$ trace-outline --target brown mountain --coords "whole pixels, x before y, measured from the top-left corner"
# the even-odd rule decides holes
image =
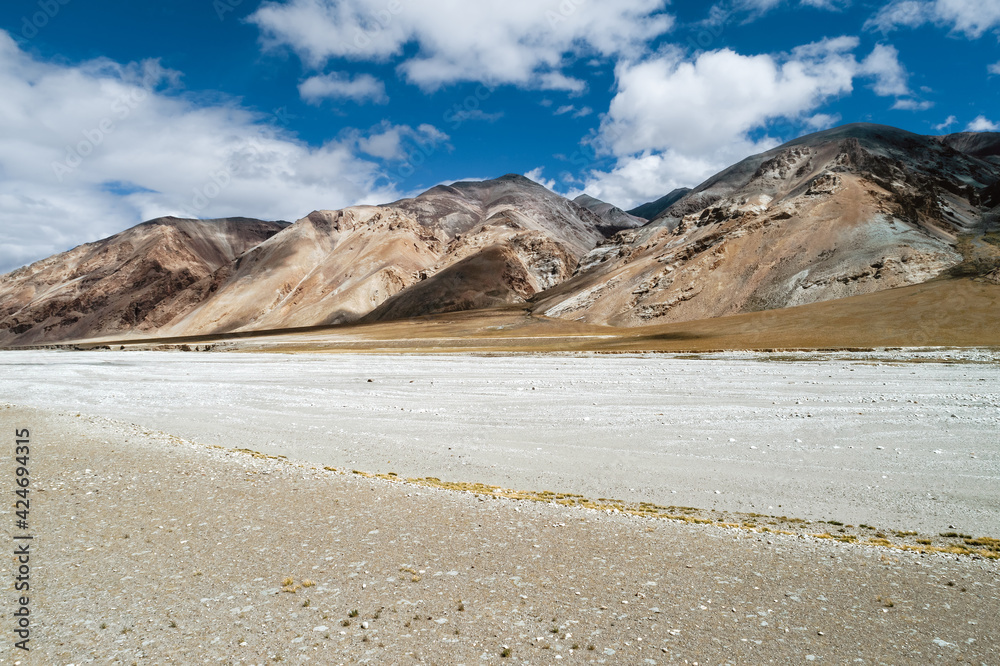
[[[143,332],[157,331],[178,313],[164,305],[204,297],[201,282],[253,247],[284,229],[288,224],[239,218],[203,221],[160,218],[140,225],[104,240],[87,244],[0,276],[0,344],[29,344],[57,340],[91,337],[128,331]]]
[[[992,247],[978,241],[989,223],[991,201],[985,201],[1000,180],[1000,165],[983,158],[996,136],[959,137],[951,140],[920,136],[889,127],[863,124],[847,126],[807,136],[732,166],[683,196],[642,229],[622,232],[584,257],[575,277],[543,295],[534,306],[535,313],[623,326],[699,319],[824,301],[923,282],[969,262],[970,248],[985,255],[981,268],[991,266]]]
[[[19,345],[102,337],[186,336],[392,320],[463,310],[520,305],[540,315],[623,326],[677,322],[814,303],[924,282],[943,274],[1000,281],[1000,165],[996,160],[1000,135],[969,133],[930,138],[879,125],[851,125],[810,135],[734,165],[689,192],[675,192],[645,209],[665,208],[648,224],[590,196],[572,202],[519,175],[436,187],[419,196],[384,205],[315,212],[293,224],[242,219],[204,221],[159,219],[0,276],[0,345]],[[603,233],[627,225],[607,240]]]
[[[651,220],[655,219],[667,209],[686,195],[691,192],[691,188],[679,188],[672,191],[663,197],[655,201],[643,204],[633,209],[628,211],[630,215],[644,219]]]
[[[600,230],[605,236],[610,236],[619,231],[644,226],[649,220],[626,212],[619,208],[583,193],[572,201],[589,210],[603,220]]]
[[[99,336],[137,334],[186,335],[299,327],[352,322],[364,317],[413,316],[451,310],[521,303],[571,276],[580,258],[603,240],[598,216],[521,176],[511,175],[494,180],[436,187],[418,197],[380,206],[360,206],[337,211],[317,211],[291,225],[253,222],[268,232],[251,234],[250,222],[236,225],[231,221],[148,223],[94,245],[99,249],[78,248],[7,276],[0,283],[0,344],[23,344]],[[197,228],[227,251],[210,251],[207,240],[191,250],[182,243],[163,241],[180,229]],[[221,241],[246,226],[240,243]],[[59,292],[58,307],[51,306],[51,292]],[[372,313],[390,298],[392,303]]]

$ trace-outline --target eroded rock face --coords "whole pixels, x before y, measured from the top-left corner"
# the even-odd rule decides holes
[[[83,246],[0,279],[0,344],[24,344],[106,336],[178,336],[336,324],[357,321],[393,299],[378,317],[413,316],[451,310],[521,303],[571,276],[580,258],[602,240],[600,217],[521,176],[510,175],[496,180],[437,187],[416,198],[381,206],[360,206],[337,211],[316,211],[292,225],[251,221],[153,221],[90,246]]]
[[[599,231],[605,236],[609,237],[620,231],[644,226],[648,220],[626,212],[619,208],[590,196],[583,194],[573,200],[574,203],[583,207],[597,215],[602,221]]]
[[[90,337],[127,331],[149,332],[155,330],[184,310],[180,297],[254,246],[280,232],[288,224],[245,219],[232,219],[203,221],[163,218],[148,222],[105,240],[85,245],[25,267],[0,277],[0,344],[31,344],[46,341]],[[177,310],[163,304],[178,301]]]
[[[955,244],[962,235],[982,232],[992,213],[989,204],[1000,177],[998,165],[952,148],[948,143],[883,126],[853,125],[809,136],[732,166],[680,199],[645,228],[619,233],[583,257],[575,277],[544,295],[535,306],[535,313],[626,326],[696,319],[791,306],[873,292],[926,281],[963,262]],[[989,141],[966,141],[978,151],[988,150]]]
[[[851,125],[804,137],[730,167],[691,191],[678,191],[642,209],[659,212],[650,224],[587,196],[572,202],[519,175],[436,187],[417,197],[384,205],[315,212],[293,224],[241,219],[206,221],[161,219],[0,276],[0,345],[20,345],[100,337],[201,335],[393,319],[475,308],[525,304],[539,314],[624,326],[696,319],[811,303],[914,284],[958,268],[995,280],[998,264],[990,243],[967,243],[966,238],[1000,228],[1000,165],[994,161],[1000,141],[994,136],[923,137],[884,126]]]

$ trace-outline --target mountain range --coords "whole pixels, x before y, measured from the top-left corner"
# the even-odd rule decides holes
[[[960,133],[941,137],[923,136],[884,126],[857,123],[809,135],[741,161],[691,190],[681,189],[628,212],[583,194],[573,202],[520,175],[438,186],[414,198],[382,205],[313,212],[293,224],[240,218],[217,220],[157,219],[0,276],[0,345],[13,346],[108,337],[170,337],[398,320],[449,312],[516,306],[537,316],[625,327],[685,321],[794,306],[886,290],[949,276],[1000,282],[1000,133]]]

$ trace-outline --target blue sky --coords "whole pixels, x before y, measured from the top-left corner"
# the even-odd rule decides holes
[[[692,186],[739,159],[810,131],[859,120],[888,124],[925,134],[996,129],[1000,119],[1000,0],[898,0],[882,4],[855,0],[721,0],[717,3],[652,0],[506,0],[501,4],[435,0],[147,0],[129,3],[100,0],[7,0],[0,13],[0,272],[161,215],[212,217],[239,215],[294,220],[315,209],[391,201],[443,182],[521,172],[570,197],[585,192],[624,207],[655,199],[679,186]]]

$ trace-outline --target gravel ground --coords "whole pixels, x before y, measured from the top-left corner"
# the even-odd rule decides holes
[[[120,418],[204,444],[246,448],[341,469],[500,485],[508,488],[575,493],[583,496],[871,525],[933,535],[956,530],[980,536],[1000,536],[1000,353],[939,350],[844,354],[720,354],[693,358],[664,355],[563,355],[425,356],[128,352],[5,352],[0,355],[0,402]]]
[[[711,664],[776,663],[1000,663],[1000,567],[998,561],[916,553],[622,515],[428,489],[218,449],[102,417],[6,406],[0,409],[0,433],[28,426],[32,431],[32,652],[21,664],[364,663],[498,664],[503,663]],[[0,663],[16,663],[8,630]],[[2,603],[9,610],[14,595],[9,586]],[[5,510],[4,531],[9,532],[14,518]]]

